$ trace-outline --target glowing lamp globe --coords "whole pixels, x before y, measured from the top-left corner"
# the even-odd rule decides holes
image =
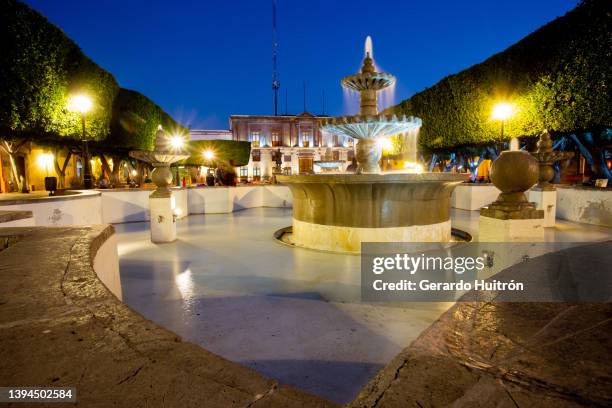
[[[500,103],[494,106],[492,115],[493,119],[501,120],[505,120],[509,118],[513,113],[513,106],[507,103]]]
[[[175,135],[170,138],[170,145],[172,149],[179,150],[184,146],[184,138],[178,135]]]
[[[204,152],[203,155],[206,160],[212,160],[214,157],[214,153],[212,151],[208,150]]]
[[[77,111],[81,113],[85,113],[90,110],[92,106],[92,102],[90,98],[84,95],[76,95],[71,98],[70,103],[70,110]]]

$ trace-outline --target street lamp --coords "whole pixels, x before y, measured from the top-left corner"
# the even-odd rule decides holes
[[[203,152],[203,154],[204,158],[208,161],[210,161],[214,158],[214,154],[213,151],[209,150],[207,150]]]
[[[501,121],[501,138],[503,141],[504,129],[504,123],[513,113],[513,108],[511,104],[505,103],[499,103],[493,107],[492,118]]]
[[[183,137],[179,135],[173,135],[170,139],[170,145],[172,149],[177,150],[181,150],[183,147],[185,142]]]
[[[69,108],[73,111],[81,112],[82,132],[82,140],[83,144],[82,148],[83,164],[83,172],[84,189],[90,189],[93,187],[93,183],[89,158],[88,146],[86,136],[86,131],[85,114],[92,108],[92,102],[90,98],[85,95],[76,95],[71,98]]]

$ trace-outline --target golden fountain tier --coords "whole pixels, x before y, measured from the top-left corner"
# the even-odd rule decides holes
[[[385,73],[374,72],[370,73],[362,73],[349,76],[346,77],[341,80],[341,85],[345,88],[360,92],[367,89],[376,90],[381,90],[389,86],[394,84],[396,79],[393,75]]]
[[[420,128],[422,124],[421,119],[413,116],[404,116],[398,117],[394,114],[390,115],[380,114],[375,116],[367,115],[360,115],[336,117],[326,119],[322,124],[322,128],[328,132],[351,137],[357,139],[374,139],[389,136],[414,130]]]

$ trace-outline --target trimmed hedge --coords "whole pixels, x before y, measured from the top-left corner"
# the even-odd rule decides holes
[[[192,156],[182,162],[183,164],[190,165],[199,165],[215,167],[219,162],[227,163],[237,167],[247,165],[249,161],[251,148],[251,143],[245,141],[223,140],[203,140],[199,141],[190,141],[188,144],[188,150]],[[214,152],[214,158],[212,163],[208,161],[204,158],[203,153],[208,150]]]
[[[102,143],[107,149],[122,150],[152,150],[154,146],[155,134],[160,123],[168,135],[179,134],[188,137],[188,130],[179,124],[161,108],[141,93],[131,90],[121,88],[114,101],[110,136]]]
[[[612,76],[612,16],[612,2],[605,0],[585,0],[573,10],[542,27],[507,49],[472,67],[443,79],[432,87],[418,93],[388,111],[421,117],[423,121],[418,143],[427,148],[434,149],[495,142],[500,140],[500,122],[491,119],[492,106],[501,101],[513,103],[517,113],[505,123],[504,138],[538,135],[543,129],[560,132],[599,129],[612,126],[612,93],[609,88]]]
[[[75,93],[85,93],[93,99],[93,109],[87,115],[87,139],[99,140],[105,138],[109,132],[113,100],[119,88],[113,76],[84,55],[78,46],[44,17],[26,5],[15,0],[0,0],[0,37],[2,44],[0,56],[0,137],[7,138],[24,137],[38,139],[63,137],[81,139],[81,123],[80,114],[68,110],[69,96]]]

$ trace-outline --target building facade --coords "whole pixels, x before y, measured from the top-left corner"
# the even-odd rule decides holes
[[[233,140],[232,132],[229,130],[206,130],[190,129],[189,134],[189,140],[195,141],[200,140]]]
[[[230,115],[230,128],[233,140],[246,141],[251,142],[251,156],[248,165],[238,169],[241,179],[256,180],[269,178],[278,161],[284,174],[305,174],[321,172],[315,162],[323,159],[329,151],[333,160],[344,161],[343,170],[350,164],[354,156],[354,143],[351,138],[334,135],[321,130],[321,122],[330,117],[326,116],[318,116],[305,112],[298,115],[263,116],[255,115]]]

